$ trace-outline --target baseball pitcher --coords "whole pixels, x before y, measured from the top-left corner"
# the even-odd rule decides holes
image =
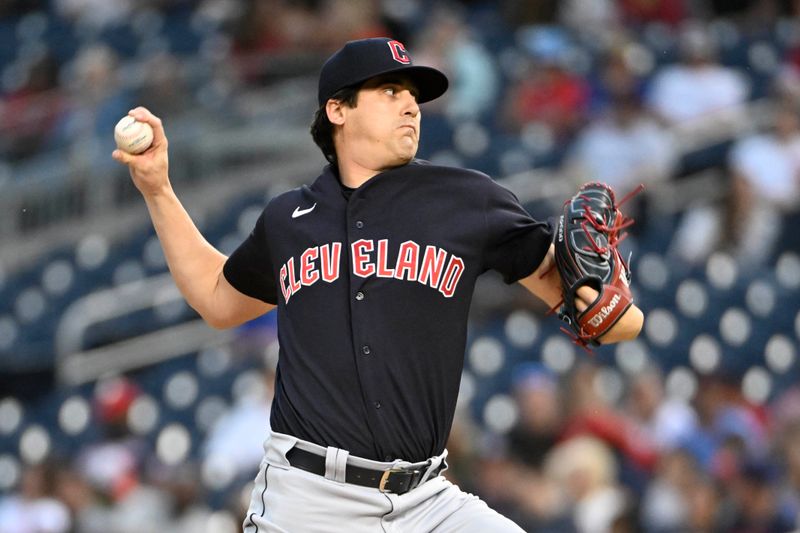
[[[644,319],[627,290],[631,274],[615,247],[627,222],[610,190],[598,184],[589,185],[568,201],[555,229],[531,217],[510,192],[480,172],[435,165],[415,159],[420,133],[421,105],[445,93],[449,80],[436,69],[415,65],[403,44],[387,37],[350,41],[327,60],[319,75],[318,107],[310,132],[329,163],[310,184],[277,196],[268,203],[248,238],[227,258],[202,237],[169,185],[167,140],[160,120],[144,107],[131,110],[131,116],[153,126],[154,144],[139,156],[116,150],[112,157],[127,166],[145,201],[176,283],[189,304],[213,327],[231,328],[277,308],[280,351],[270,423],[272,429],[243,526],[245,532],[520,532],[519,527],[441,475],[447,467],[445,446],[454,416],[465,351],[468,312],[476,279],[489,269],[499,272],[508,283],[518,282],[561,314],[577,343],[611,343],[636,337]]]

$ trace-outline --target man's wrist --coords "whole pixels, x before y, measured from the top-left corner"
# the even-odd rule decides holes
[[[175,195],[168,177],[163,184],[141,191],[142,194],[146,201],[151,200],[158,200],[167,197],[175,196]]]

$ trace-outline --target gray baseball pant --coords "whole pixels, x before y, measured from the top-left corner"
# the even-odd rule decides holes
[[[440,475],[421,483],[418,487],[402,495],[381,492],[377,489],[346,483],[344,466],[349,463],[360,467],[385,470],[395,467],[414,467],[420,465],[403,461],[377,462],[350,455],[347,451],[331,447],[327,448],[281,433],[271,432],[265,444],[265,455],[256,478],[248,511],[243,524],[244,533],[312,533],[335,532],[360,533],[469,533],[502,532],[524,533],[521,528],[489,507],[476,496],[464,492]],[[325,477],[290,466],[285,454],[295,446],[327,458]],[[447,454],[446,450],[442,455],[431,458],[430,473],[444,461]]]

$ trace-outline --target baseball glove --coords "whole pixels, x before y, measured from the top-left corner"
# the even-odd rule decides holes
[[[617,204],[613,190],[606,184],[593,182],[583,185],[575,196],[565,202],[562,213],[558,221],[555,239],[555,262],[561,278],[564,299],[559,310],[559,316],[571,329],[562,328],[577,343],[585,347],[590,344],[599,345],[598,339],[607,333],[633,303],[633,298],[630,289],[631,273],[628,263],[621,257],[617,245],[625,236],[624,229],[632,224],[633,220],[624,216],[619,209],[622,204],[642,189],[641,185]],[[596,299],[582,311],[575,305],[578,289],[584,286],[589,286],[599,293]]]

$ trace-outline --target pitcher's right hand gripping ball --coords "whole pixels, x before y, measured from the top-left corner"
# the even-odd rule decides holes
[[[625,236],[623,229],[631,225],[634,220],[624,217],[619,208],[628,198],[642,190],[642,185],[617,204],[614,192],[607,184],[593,182],[583,185],[575,196],[566,202],[558,222],[554,246],[556,266],[561,278],[564,300],[559,311],[559,317],[570,326],[572,332],[565,330],[580,346],[599,345],[598,339],[608,332],[634,302],[630,289],[631,273],[628,265],[620,255],[617,245]],[[579,310],[576,303],[578,289],[588,285],[599,294],[585,309]]]

